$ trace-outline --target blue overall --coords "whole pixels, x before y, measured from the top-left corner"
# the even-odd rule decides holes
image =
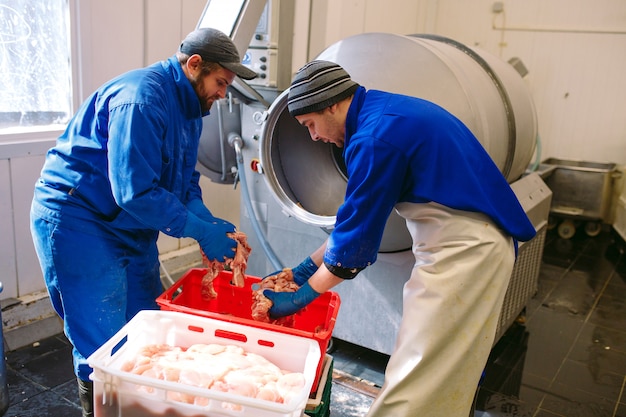
[[[348,110],[343,154],[349,178],[344,202],[338,210],[335,228],[329,236],[323,262],[329,270],[341,278],[350,279],[375,261],[387,218],[394,208],[404,218],[413,240],[414,266],[403,289],[403,313],[396,343],[385,372],[385,383],[368,412],[367,417],[461,417],[468,416],[476,386],[494,340],[500,312],[515,260],[516,242],[531,240],[536,232],[508,183],[481,144],[461,121],[437,105],[417,98],[358,87]]]
[[[200,198],[199,175],[195,168],[203,115],[198,97],[175,57],[164,61],[126,73],[104,84],[83,103],[53,148],[48,151],[41,175],[36,184],[31,210],[31,231],[47,288],[55,310],[64,321],[64,331],[72,345],[75,374],[87,382],[91,371],[85,359],[119,330],[140,310],[157,308],[155,300],[162,291],[159,274],[157,239],[159,232],[181,238],[187,215],[186,203]]]
[[[330,271],[344,279],[352,279],[360,271],[375,262],[387,219],[397,203],[437,203],[453,209],[484,214],[509,235],[517,240],[526,241],[534,238],[535,230],[506,180],[488,154],[469,129],[454,116],[435,104],[418,98],[372,90],[359,87],[348,110],[343,154],[349,178],[344,202],[338,210],[335,227],[329,238],[324,261]]]

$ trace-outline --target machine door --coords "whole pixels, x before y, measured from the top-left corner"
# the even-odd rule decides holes
[[[286,213],[307,224],[320,227],[329,231],[334,227],[337,210],[344,200],[347,184],[346,170],[341,153],[335,145],[311,140],[308,130],[299,124],[289,113],[287,107],[288,91],[284,91],[273,103],[263,126],[259,151],[267,185],[281,207]],[[387,221],[379,252],[393,252],[411,249],[412,240],[403,218],[394,211]]]
[[[354,80],[369,89],[377,89],[424,98],[440,105],[458,117],[475,135],[510,183],[520,179],[534,153],[537,134],[536,114],[530,94],[522,78],[513,66],[483,51],[475,50],[443,37],[414,35],[408,36],[383,33],[367,33],[349,37],[328,47],[316,58],[338,63],[344,67]],[[272,103],[262,131],[259,151],[267,185],[284,211],[304,223],[330,229],[334,226],[337,210],[343,201],[347,183],[346,172],[339,149],[331,144],[312,141],[307,130],[289,115],[287,107],[287,90]],[[403,219],[394,212],[387,222],[380,252],[391,252],[411,249],[412,241]]]

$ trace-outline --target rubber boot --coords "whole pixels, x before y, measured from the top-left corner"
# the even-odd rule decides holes
[[[93,408],[93,381],[84,381],[77,377],[78,383],[78,389],[79,397],[82,408],[82,417],[94,417]]]

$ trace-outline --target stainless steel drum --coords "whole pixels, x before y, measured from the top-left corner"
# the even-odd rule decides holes
[[[484,51],[467,47],[450,39],[429,35],[415,35],[407,36],[383,33],[367,33],[350,37],[333,44],[316,58],[335,62],[343,66],[354,80],[369,89],[379,89],[424,98],[442,106],[462,120],[476,136],[510,183],[521,177],[534,154],[537,132],[536,112],[528,90],[522,78],[511,65]],[[290,116],[287,110],[287,90],[272,103],[263,127],[259,152],[267,184],[283,210],[304,223],[330,229],[334,226],[337,209],[343,201],[347,181],[340,150],[330,144],[312,141],[307,131]],[[411,240],[403,221],[395,212],[387,223],[380,252],[391,252],[410,248]]]

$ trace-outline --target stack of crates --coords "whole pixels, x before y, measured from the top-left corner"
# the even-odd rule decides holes
[[[94,371],[91,376],[94,383],[94,414],[99,417],[160,417],[164,416],[193,417],[204,415],[223,417],[236,415],[243,417],[301,417],[310,399],[309,392],[316,379],[316,369],[320,360],[324,358],[316,341],[279,332],[268,332],[254,327],[172,311],[144,311],[140,312],[115,335],[88,358],[88,362]],[[165,345],[187,348],[195,344],[215,344],[240,346],[245,352],[254,353],[263,357],[285,371],[302,373],[305,381],[303,391],[294,394],[287,403],[279,403],[162,379],[128,371],[126,364],[133,361],[145,347]]]
[[[207,271],[205,268],[192,268],[156,300],[162,310],[169,311],[175,311],[244,325],[270,332],[277,332],[312,339],[318,342],[322,356],[318,364],[315,380],[310,393],[316,393],[323,374],[325,354],[332,335],[340,305],[339,295],[331,290],[323,293],[304,309],[296,313],[293,317],[293,323],[290,327],[257,321],[252,318],[253,285],[260,282],[261,278],[247,275],[245,279],[244,287],[237,287],[231,284],[232,278],[232,271],[222,271],[212,283],[217,295],[214,299],[203,299],[202,294],[203,278]]]
[[[330,416],[330,404],[332,384],[332,377],[334,361],[333,357],[329,354],[325,354],[323,370],[319,382],[317,391],[311,394],[305,408],[305,414],[311,417],[326,417]]]

